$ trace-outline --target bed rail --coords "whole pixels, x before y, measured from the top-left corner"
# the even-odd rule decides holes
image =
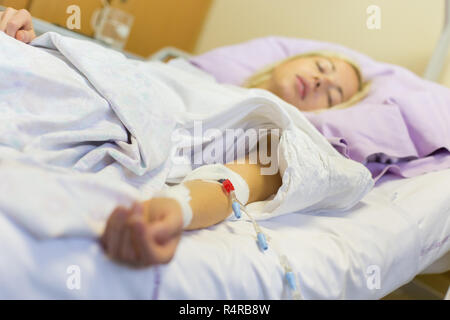
[[[180,49],[173,47],[164,47],[149,57],[148,60],[156,60],[165,62],[166,61],[171,59],[180,57],[184,58],[189,59],[192,55]]]
[[[435,49],[427,67],[423,77],[426,79],[434,81],[438,81],[443,69],[447,55],[450,42],[450,0],[445,0],[445,15],[444,24],[440,38]]]

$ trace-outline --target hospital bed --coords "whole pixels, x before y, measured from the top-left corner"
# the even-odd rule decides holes
[[[0,298],[89,299],[290,299],[282,269],[273,250],[260,251],[254,237],[251,223],[243,221],[228,221],[203,230],[185,232],[173,261],[166,265],[140,270],[136,270],[113,263],[106,257],[97,242],[81,238],[56,239],[37,241],[3,214],[0,217],[0,251],[2,255],[0,262]],[[450,169],[407,179],[397,179],[388,175],[358,204],[344,215],[340,214],[313,215],[291,214],[261,222],[261,226],[271,239],[287,257],[298,279],[298,283],[303,299],[379,299],[410,281],[418,274],[430,269],[435,262],[445,258],[450,248]],[[69,282],[77,274],[80,278],[79,286],[74,288]],[[447,263],[432,270],[441,272],[449,269]]]
[[[173,259],[169,264],[141,270],[136,270],[113,263],[106,258],[97,241],[81,238],[72,238],[37,241],[5,214],[0,214],[0,253],[0,298],[13,299],[36,298],[51,299],[291,299],[285,276],[273,248],[262,253],[255,240],[252,225],[245,221],[228,221],[203,230],[186,232]],[[379,299],[412,280],[418,274],[450,271],[450,169],[401,180],[389,174],[380,180],[375,188],[345,214],[321,214],[315,215],[291,214],[261,222],[261,226],[279,250],[286,255],[297,278],[297,284],[303,299]],[[179,56],[180,52],[170,49],[156,57],[164,61],[169,55]],[[78,285],[73,285],[74,278],[79,280]]]

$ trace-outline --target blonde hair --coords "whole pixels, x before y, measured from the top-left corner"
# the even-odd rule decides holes
[[[319,56],[330,58],[338,58],[348,63],[355,71],[357,75],[359,84],[358,91],[351,98],[346,101],[326,109],[314,110],[313,112],[319,113],[328,110],[342,109],[347,108],[355,104],[367,96],[370,88],[370,81],[364,82],[362,76],[361,70],[358,64],[342,54],[326,51],[315,51],[295,55],[288,58],[269,65],[254,74],[244,82],[243,86],[247,88],[253,88],[257,87],[261,84],[270,79],[273,71],[276,67],[289,61],[302,57]]]

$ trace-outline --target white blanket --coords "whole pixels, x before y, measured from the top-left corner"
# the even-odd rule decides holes
[[[216,142],[192,131],[194,121],[201,120],[203,129],[216,128],[223,132],[228,128],[281,128],[278,156],[283,185],[272,199],[253,206],[253,212],[261,219],[292,212],[308,213],[344,211],[358,202],[373,186],[370,174],[362,165],[342,157],[295,108],[264,90],[250,90],[217,84],[212,78],[159,62],[147,63],[126,59],[123,55],[91,43],[64,37],[54,33],[48,33],[35,40],[31,46],[20,43],[0,32],[0,180],[9,182],[0,186],[0,210],[37,237],[41,238],[61,236],[98,236],[103,230],[106,219],[114,207],[119,204],[128,205],[136,199],[145,199],[161,188],[168,179],[182,177],[193,167],[175,165],[173,160],[187,139],[174,140],[172,135],[177,128],[186,128],[195,146],[202,146],[204,150]]]

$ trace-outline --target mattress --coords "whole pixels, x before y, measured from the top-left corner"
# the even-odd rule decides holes
[[[303,299],[379,299],[403,285],[450,251],[450,169],[407,179],[398,179],[387,175],[354,207],[345,214],[291,214],[260,222],[270,239],[269,250],[262,252],[258,247],[252,226],[248,221],[227,221],[203,230],[185,232],[174,258],[169,264],[138,270],[114,263],[104,255],[98,242],[84,238],[65,238],[37,241],[4,214],[0,214],[0,299],[289,299],[290,295],[274,246],[286,255],[297,277]]]

